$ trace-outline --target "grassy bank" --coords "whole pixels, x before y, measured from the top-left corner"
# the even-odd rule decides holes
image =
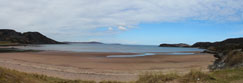
[[[14,43],[7,41],[0,41],[0,46],[17,46],[21,44],[18,43]]]
[[[180,76],[175,73],[168,74],[158,73],[152,72],[154,73],[148,73],[140,75],[139,80],[135,82],[138,83],[172,83],[170,82],[175,83],[233,83],[243,83],[243,68],[237,68],[233,69],[228,69],[220,70],[209,72],[202,72],[198,70],[190,70],[192,71],[182,76]]]
[[[147,72],[140,75],[138,80],[133,82],[128,82],[131,83],[232,83],[230,82],[237,83],[243,83],[243,68],[238,68],[236,69],[227,69],[210,72],[207,73],[196,70],[192,70],[192,71],[182,76],[177,75],[176,73],[164,74],[161,72]],[[69,80],[52,77],[47,76],[43,75],[33,74],[29,74],[8,69],[4,68],[0,68],[0,83],[96,83],[95,81],[91,81],[73,80]],[[108,81],[103,81],[99,83],[124,83],[126,82]]]
[[[13,70],[2,68],[0,68],[0,83],[96,83],[93,81],[89,81],[73,80],[67,80],[53,77],[49,77],[44,75],[33,74],[29,74],[21,72],[20,72]]]
[[[15,48],[0,48],[0,53],[6,53],[19,52],[40,52],[42,50],[26,50]]]

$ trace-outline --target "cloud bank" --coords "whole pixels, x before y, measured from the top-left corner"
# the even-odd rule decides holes
[[[21,31],[39,31],[60,40],[64,37],[69,40],[73,37],[82,38],[86,38],[99,35],[110,35],[116,33],[111,33],[93,32],[98,28],[102,28],[106,27],[108,31],[113,31],[120,30],[125,31],[130,29],[141,23],[166,22],[174,22],[186,20],[201,20],[221,22],[236,21],[243,21],[243,0],[0,0],[0,28],[8,28],[15,29]]]

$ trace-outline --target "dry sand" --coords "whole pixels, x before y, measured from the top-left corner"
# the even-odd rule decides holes
[[[94,80],[98,81],[105,80],[129,81],[136,80],[139,73],[147,71],[161,71],[166,73],[171,72],[185,73],[190,71],[192,69],[201,69],[204,71],[208,71],[206,67],[214,62],[214,57],[210,54],[203,54],[199,53],[194,55],[158,55],[141,57],[131,58],[108,58],[105,56],[112,55],[116,55],[133,54],[131,53],[84,53],[72,52],[50,51],[44,51],[42,52],[36,52],[14,53],[0,53],[0,66],[25,72],[42,74],[50,76],[58,77],[68,79]]]

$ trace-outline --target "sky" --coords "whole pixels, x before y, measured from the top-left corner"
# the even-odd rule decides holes
[[[185,43],[192,44],[199,41],[209,41],[211,42],[223,40],[227,38],[243,37],[243,0],[0,0],[0,29],[13,29],[20,32],[33,31],[38,31],[49,37],[59,41],[71,41],[78,42],[97,41],[107,43],[137,44],[152,45],[157,45],[161,43]]]

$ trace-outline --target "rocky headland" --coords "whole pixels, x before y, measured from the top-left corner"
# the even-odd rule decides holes
[[[19,44],[60,44],[62,43],[49,38],[38,32],[23,32],[25,33],[16,32],[15,30],[7,29],[0,29],[0,41],[3,42],[7,42]]]
[[[243,65],[243,38],[230,38],[232,39],[227,39],[223,41],[217,42],[200,42],[196,43],[191,47],[195,47],[207,49],[207,50],[204,51],[207,53],[213,53],[216,58],[216,59],[213,65],[211,65],[208,67],[212,70],[222,69],[229,68],[233,68],[242,67]]]

